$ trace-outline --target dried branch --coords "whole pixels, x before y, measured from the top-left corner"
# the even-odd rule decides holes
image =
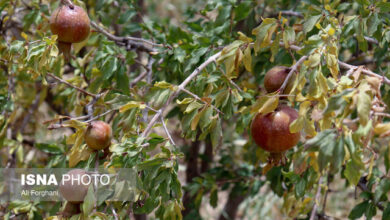
[[[300,66],[307,58],[307,56],[304,56],[300,58],[291,68],[291,69],[282,85],[279,89],[278,91],[282,93],[283,93],[283,92],[286,87],[289,80],[292,76],[297,70]]]
[[[379,75],[380,74],[375,73],[370,70],[364,69],[362,69],[362,73],[363,73],[369,76],[377,77],[381,79],[383,83],[390,85],[390,81],[387,77]],[[349,69],[356,69],[359,67],[357,66],[351,65],[346,63],[339,60],[338,63],[340,67],[340,68]]]
[[[130,50],[132,46],[133,47],[146,52],[153,53],[158,51],[153,48],[154,47],[165,47],[165,46],[161,44],[157,44],[147,40],[140,38],[131,37],[127,36],[125,37],[121,37],[114,35],[110,33],[102,27],[97,24],[93,21],[91,21],[91,26],[95,28],[95,30],[106,36],[108,39],[113,41],[120,46],[125,46],[127,50]]]
[[[168,130],[165,122],[163,117],[160,117],[163,127],[169,139],[172,144],[172,145],[176,146],[176,145],[171,135],[170,134],[169,130]]]
[[[362,73],[366,75],[380,78],[384,84],[390,85],[390,81],[387,77],[383,76],[380,75],[369,70],[363,68]],[[346,63],[339,60],[338,61],[339,67],[345,69],[350,70],[356,69],[359,67],[357,66],[351,65]],[[296,51],[298,51],[302,49],[301,47],[293,45],[290,45],[290,48]],[[282,42],[279,43],[280,46],[284,46],[284,43]]]
[[[299,12],[288,10],[286,11],[280,11],[281,14],[287,16],[291,16],[295,17],[304,18],[303,14]]]
[[[46,74],[58,81],[68,86],[73,88],[86,95],[90,96],[94,98],[98,96],[98,95],[91,93],[72,84],[58,77],[51,73],[48,73]]]
[[[110,204],[111,210],[115,219],[116,220],[120,219],[118,218],[118,214],[116,213],[115,208],[111,205]]]
[[[143,132],[140,137],[145,137],[149,133],[153,126],[155,124],[159,117],[161,117],[168,106],[177,96],[187,85],[194,78],[208,65],[216,60],[221,54],[221,52],[219,52],[210,57],[203,63],[192,72],[178,87],[178,88],[169,98],[165,105],[159,110],[157,112],[149,123],[147,127]]]
[[[146,71],[145,71],[139,75],[130,83],[130,87],[132,87],[147,76],[152,74],[152,67],[155,61],[153,58],[150,58],[150,60],[147,66],[145,67]]]

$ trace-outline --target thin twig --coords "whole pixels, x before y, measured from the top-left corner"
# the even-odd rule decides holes
[[[145,71],[139,75],[130,83],[130,87],[132,87],[136,85],[136,84],[147,76],[152,75],[151,72],[152,74],[152,66],[155,61],[153,58],[150,58],[150,60],[147,66],[145,67],[146,71]],[[148,80],[149,82],[149,79]]]
[[[75,120],[79,120],[88,119],[89,120],[87,120],[83,122],[87,123],[91,122],[97,119],[110,113],[119,110],[117,109],[111,109],[101,114],[95,116],[91,118],[90,118],[90,115],[86,115],[73,118],[70,118],[70,116],[68,120],[65,121]],[[60,123],[58,124],[52,124],[48,126],[48,129],[51,130],[56,129],[69,127],[65,124]]]
[[[126,46],[127,49],[131,49],[131,47],[134,47],[141,50],[148,52],[158,52],[152,47],[164,47],[164,45],[154,43],[150,41],[140,38],[131,37],[127,36],[125,37],[121,37],[114,35],[110,33],[102,27],[93,21],[91,21],[91,26],[95,28],[95,30],[106,36],[108,39],[113,41],[119,45],[122,46]]]
[[[228,80],[230,84],[234,86],[238,91],[242,93],[243,91],[235,82],[225,75],[225,76]],[[222,68],[220,67],[218,67],[220,71],[224,74],[225,74]],[[217,66],[217,62],[215,60],[215,62]]]
[[[290,16],[302,18],[304,17],[302,13],[294,11],[289,10],[287,11],[280,11],[281,14],[286,16]]]
[[[163,117],[161,116],[160,118],[164,129],[169,139],[172,144],[172,145],[176,146],[176,145],[168,129],[167,128],[166,124]]]
[[[202,102],[207,105],[209,105],[220,114],[223,115],[223,112],[222,112],[217,108],[213,105],[212,105],[209,103],[208,103],[195,94],[188,90],[184,88],[181,90],[191,96],[197,100]]]
[[[169,98],[165,105],[159,110],[157,112],[149,123],[147,127],[143,132],[140,137],[146,137],[146,136],[150,131],[158,119],[164,112],[168,106],[177,96],[193,79],[194,78],[208,65],[216,60],[221,54],[221,52],[219,52],[210,57],[203,63],[192,72],[178,87],[178,88]]]
[[[321,193],[321,189],[322,175],[319,179],[318,183],[318,187],[315,197],[315,201],[313,202],[315,202],[311,213],[310,220],[314,220],[317,213],[318,204],[317,204],[320,200]]]
[[[385,117],[390,118],[390,114],[388,113],[379,112],[375,112],[374,115],[381,116]]]
[[[362,73],[366,75],[380,78],[384,84],[390,85],[390,79],[384,76],[382,76],[378,74],[366,69],[362,69]],[[338,61],[339,67],[345,69],[349,70],[353,69],[357,69],[359,67],[357,66],[351,65],[346,63],[339,60]],[[302,49],[301,47],[294,45],[290,45],[290,48],[296,51],[298,51]],[[284,43],[282,42],[279,43],[280,46],[284,46]]]
[[[111,210],[115,219],[116,220],[120,219],[118,218],[118,214],[116,213],[115,209],[111,204],[110,207],[111,205]]]
[[[362,73],[363,73],[369,76],[377,77],[381,79],[383,83],[390,85],[390,81],[387,77],[379,75],[380,74],[375,73],[370,70],[364,69],[362,69]],[[339,60],[338,63],[340,67],[340,68],[349,69],[356,69],[359,67],[357,66],[351,65],[346,63]]]
[[[287,85],[289,81],[289,80],[292,76],[297,70],[303,62],[303,61],[307,59],[307,56],[304,56],[300,58],[291,68],[291,69],[282,85],[279,89],[278,91],[282,94]]]
[[[46,74],[58,81],[66,85],[75,89],[84,94],[92,97],[96,97],[98,95],[89,92],[76,86],[75,86],[72,84],[58,77],[51,73],[48,73]]]

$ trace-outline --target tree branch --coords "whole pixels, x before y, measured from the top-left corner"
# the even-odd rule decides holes
[[[142,50],[146,52],[153,53],[158,51],[153,48],[154,47],[168,47],[166,46],[161,44],[157,44],[147,40],[140,38],[131,37],[127,36],[125,37],[121,37],[114,35],[110,33],[102,27],[93,21],[89,22],[93,28],[98,32],[99,32],[107,37],[108,39],[113,41],[120,46],[125,46],[127,50],[130,50],[132,46],[133,47]]]
[[[208,103],[200,98],[200,97],[188,90],[184,88],[181,90],[191,96],[197,100],[202,102],[203,103],[207,105],[209,105],[209,103]],[[223,115],[223,112],[222,112],[217,108],[213,105],[210,104],[211,107],[215,110],[222,115]]]
[[[371,71],[371,70],[364,69],[363,68],[362,73],[366,75],[380,78],[384,84],[390,85],[390,81],[387,77],[383,76],[380,75]],[[338,61],[339,67],[344,69],[351,70],[358,68],[358,66],[351,65],[339,60]],[[296,51],[298,51],[302,49],[301,47],[294,45],[290,45],[290,48]],[[284,46],[284,43],[282,42],[279,43],[280,46]]]
[[[51,73],[48,73],[46,74],[58,81],[68,86],[73,88],[86,95],[90,96],[94,98],[96,98],[98,95],[91,93],[72,84],[58,77]]]
[[[310,220],[314,220],[317,213],[318,204],[317,204],[320,200],[321,193],[321,189],[322,175],[319,179],[318,183],[318,187],[315,198],[315,203],[312,210],[310,218]]]
[[[192,72],[178,87],[178,88],[169,98],[165,105],[159,110],[157,112],[149,123],[146,129],[145,129],[141,135],[141,137],[146,137],[148,133],[149,133],[153,126],[161,115],[163,115],[164,112],[168,106],[177,96],[186,86],[194,78],[208,65],[216,60],[221,54],[221,52],[219,52],[210,57],[203,63]]]
[[[292,66],[290,71],[287,76],[282,85],[279,89],[278,91],[282,93],[283,93],[283,92],[287,85],[289,80],[292,76],[297,70],[302,63],[307,59],[307,56],[304,56],[302,57]]]
[[[176,145],[171,135],[170,134],[169,130],[168,130],[165,122],[163,117],[160,117],[163,127],[169,139],[172,144],[172,145],[176,146]]]

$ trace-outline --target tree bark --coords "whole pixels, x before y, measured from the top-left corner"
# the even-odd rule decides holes
[[[246,196],[241,194],[238,194],[232,189],[229,195],[229,197],[221,214],[220,215],[219,220],[231,220],[236,219],[236,217],[239,205],[243,202]]]
[[[186,180],[187,184],[191,182],[192,182],[193,178],[199,176],[198,159],[198,158],[200,147],[201,142],[197,140],[197,141],[193,142],[188,153],[187,163],[186,176]],[[183,203],[184,209],[182,212],[183,217],[189,214],[191,210],[192,201],[192,197],[188,191],[186,191],[183,197]]]
[[[207,138],[205,144],[204,158],[202,159],[201,166],[201,173],[203,173],[205,172],[210,168],[210,164],[213,160],[213,148],[212,143],[210,138]]]

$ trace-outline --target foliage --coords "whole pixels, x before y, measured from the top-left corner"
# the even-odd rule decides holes
[[[256,1],[222,0],[180,2],[182,8],[170,11],[158,1],[146,1],[116,0],[78,1],[73,2],[85,8],[95,25],[87,41],[73,45],[73,57],[68,64],[59,52],[56,43],[57,36],[50,33],[49,16],[61,1],[38,1],[0,0],[0,145],[0,162],[3,167],[68,167],[93,168],[97,162],[99,166],[135,168],[139,173],[136,201],[124,203],[103,203],[94,209],[94,196],[90,193],[82,207],[83,213],[71,219],[108,219],[128,217],[129,213],[144,214],[160,219],[194,219],[202,217],[201,206],[221,207],[221,195],[224,190],[229,194],[226,209],[231,201],[237,210],[239,203],[250,204],[241,210],[255,219],[274,218],[266,205],[277,200],[278,209],[285,218],[309,219],[335,215],[335,210],[328,207],[327,197],[351,200],[355,206],[337,212],[338,217],[354,219],[364,216],[368,219],[378,216],[390,219],[389,182],[387,174],[390,167],[390,115],[387,107],[390,103],[389,57],[388,48],[390,41],[390,2],[378,0],[342,1],[316,0],[292,1]],[[251,121],[255,114],[272,112],[280,104],[289,105],[299,110],[299,117],[290,125],[290,132],[302,131],[303,135],[298,145],[285,153],[286,163],[273,166],[267,160],[269,154],[254,144],[249,134]],[[6,219],[25,214],[30,219],[53,219],[61,209],[61,203],[14,201],[2,206],[0,213]],[[109,151],[95,152],[85,146],[84,137],[87,122],[97,119],[103,120],[112,124],[114,140]],[[271,68],[278,65],[291,66],[294,81],[290,94],[282,96],[281,91],[266,95],[263,84],[264,75]],[[341,197],[333,187],[349,193],[352,187],[360,189],[356,202],[351,194]],[[264,194],[270,201],[257,198]],[[230,214],[225,208],[221,216]],[[187,182],[182,177],[186,171]]]

